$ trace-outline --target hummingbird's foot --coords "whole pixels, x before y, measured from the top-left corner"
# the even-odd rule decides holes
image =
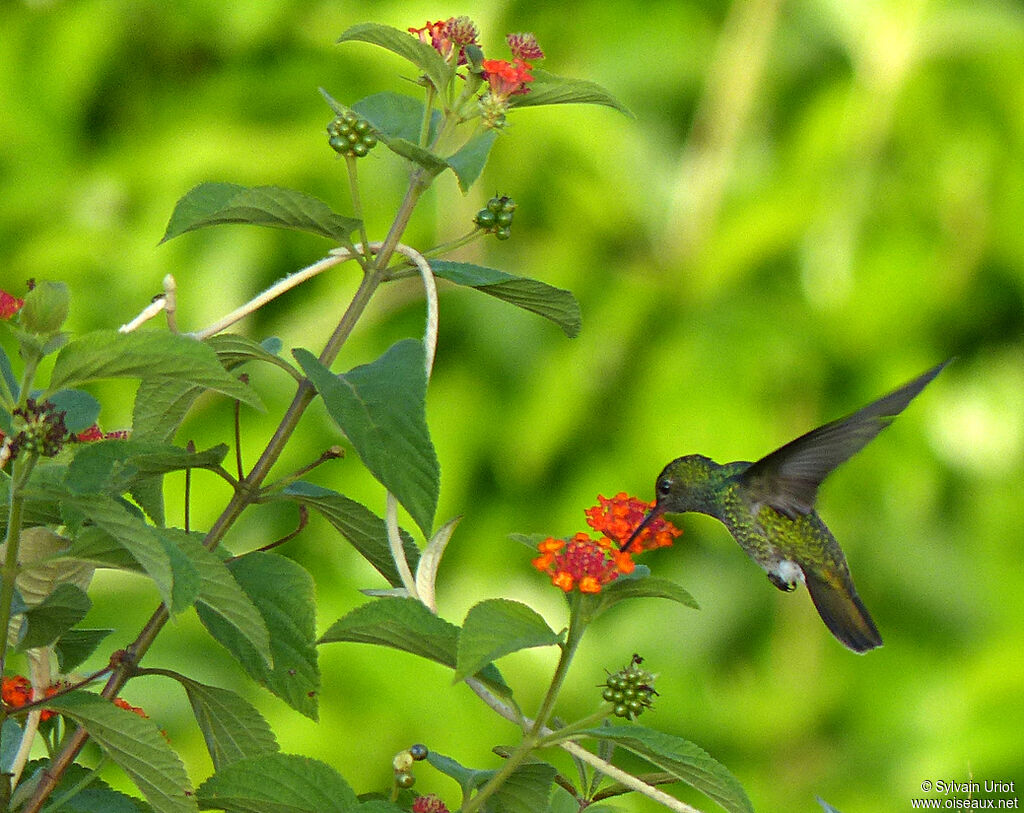
[[[798,585],[804,581],[804,573],[802,568],[794,561],[787,559],[783,559],[776,564],[775,569],[767,572],[768,577],[774,586],[783,591],[790,592],[796,589]]]
[[[772,584],[781,591],[790,592],[796,589],[797,583],[782,579],[780,576],[774,573],[767,573],[768,577]]]

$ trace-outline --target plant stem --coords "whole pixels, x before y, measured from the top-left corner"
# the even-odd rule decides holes
[[[605,706],[592,714],[558,729],[546,734],[538,743],[538,747],[548,747],[557,745],[572,738],[580,731],[590,728],[604,720],[612,713],[613,709],[611,705],[605,704]]]
[[[346,154],[345,158],[354,217],[360,221],[359,231],[364,254],[360,264],[365,270],[370,257],[366,254],[369,241],[365,225],[359,190],[357,159],[354,155]]]
[[[561,646],[561,655],[550,685],[529,733],[534,737],[540,737],[552,713],[558,696],[572,660],[587,625],[580,611],[580,594],[574,592],[571,596],[570,617],[566,640]]]
[[[432,180],[422,168],[416,166],[411,172],[408,188],[385,240],[377,249],[375,260],[368,265],[358,289],[320,355],[319,360],[326,368],[331,366],[384,278],[384,271],[406,228],[420,196]],[[303,413],[317,393],[309,379],[303,379],[299,384],[295,395],[268,444],[248,475],[240,480],[228,504],[208,531],[203,543],[208,550],[214,550],[245,509],[258,500],[262,485],[290,439]],[[129,648],[124,662],[110,677],[101,694],[108,699],[116,697],[169,618],[168,608],[161,603]],[[37,813],[87,741],[89,735],[80,727],[69,739],[42,778],[22,813]],[[331,257],[317,264],[315,274],[325,266],[342,262],[343,258]],[[5,614],[9,617],[10,607],[8,602]],[[368,252],[370,244],[364,244],[363,250]],[[10,590],[13,597],[13,578]]]
[[[472,813],[480,808],[481,804],[501,787],[531,752],[540,746],[543,739],[551,733],[546,727],[546,722],[550,718],[559,693],[586,625],[579,610],[578,595],[574,595],[570,611],[570,623],[565,642],[561,646],[561,654],[549,687],[536,718],[529,727],[523,739],[499,770],[462,809],[462,813]]]
[[[16,580],[19,572],[18,557],[24,500],[23,490],[39,456],[34,453],[22,458],[16,459],[13,465],[8,508],[8,522],[5,541],[5,558],[0,574],[0,632],[3,636],[3,643],[0,647],[0,674],[2,674],[6,663],[8,629],[12,613],[12,604],[16,587]]]

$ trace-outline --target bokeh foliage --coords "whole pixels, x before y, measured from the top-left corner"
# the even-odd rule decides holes
[[[367,19],[401,27],[468,13],[482,29],[484,46],[503,56],[505,31],[534,30],[555,73],[598,80],[634,111],[635,120],[591,106],[517,111],[474,192],[464,198],[449,177],[432,192],[407,238],[421,249],[460,235],[495,189],[519,202],[513,240],[478,244],[458,256],[571,289],[582,303],[584,331],[572,341],[550,324],[462,289],[442,291],[440,348],[427,406],[442,470],[440,519],[462,514],[440,581],[440,613],[458,622],[475,601],[497,594],[543,606],[553,628],[563,623],[561,599],[531,568],[508,532],[573,533],[597,494],[627,490],[647,497],[664,462],[696,450],[720,460],[755,458],[820,422],[845,413],[950,355],[959,359],[880,439],[838,472],[823,489],[821,510],[846,550],[860,591],[887,645],[860,659],[833,642],[804,594],[780,595],[715,523],[689,516],[677,546],[647,558],[655,573],[681,581],[702,603],[699,614],[659,603],[610,615],[579,655],[576,714],[589,710],[604,674],[640,651],[659,676],[656,726],[700,742],[739,777],[759,810],[817,810],[816,793],[846,813],[906,807],[924,778],[1016,779],[1020,787],[1024,674],[1021,543],[1024,447],[1024,12],[1014,2],[950,0],[843,3],[822,0],[571,5],[487,4],[364,3],[66,0],[5,5],[0,34],[0,287],[13,288],[29,277],[65,279],[73,288],[72,329],[80,331],[125,323],[175,274],[184,329],[200,328],[284,274],[318,258],[325,246],[313,237],[228,226],[157,245],[176,199],[202,180],[293,186],[345,208],[345,181],[322,129],[331,116],[316,87],[349,104],[378,90],[409,90],[402,62],[367,45],[331,43],[347,26]],[[417,740],[471,763],[509,731],[441,669],[367,647],[326,647],[320,724],[299,720],[268,694],[251,695],[279,730],[282,747],[335,763],[359,791],[388,782],[391,754]],[[349,270],[316,279],[247,322],[247,335],[309,345],[334,321],[356,283]],[[363,600],[355,589],[379,583],[318,519],[287,551],[315,572],[325,624]],[[346,351],[347,367],[372,359],[395,340],[423,329],[419,290],[411,280],[384,293]],[[197,678],[227,685],[239,677],[188,621],[167,630],[146,664],[198,659]],[[204,759],[183,698],[137,680],[129,699],[163,721],[176,745],[194,737],[196,765]],[[380,150],[363,164],[368,225],[379,231],[398,201],[400,174]],[[281,507],[248,519],[226,546],[243,551],[289,531],[295,513]],[[383,493],[351,460],[318,471],[323,483],[383,509]],[[230,439],[230,406],[211,400],[184,430],[202,448]],[[323,411],[313,410],[289,462],[299,466],[339,439]],[[125,578],[120,602],[92,609],[97,627],[135,610],[144,621],[157,597]],[[131,391],[100,387],[105,430],[128,423]],[[214,517],[227,491],[211,481],[195,495],[194,527]],[[510,658],[505,677],[521,685],[551,659],[527,652]],[[270,430],[255,414],[245,420],[250,463]],[[287,388],[271,376],[255,384],[273,411]]]

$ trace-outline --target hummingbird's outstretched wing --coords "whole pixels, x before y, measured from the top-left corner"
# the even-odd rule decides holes
[[[790,518],[813,511],[818,488],[828,474],[862,448],[893,420],[952,359],[938,365],[889,394],[849,415],[815,429],[781,447],[754,463],[739,476],[747,487],[753,504],[768,504]]]

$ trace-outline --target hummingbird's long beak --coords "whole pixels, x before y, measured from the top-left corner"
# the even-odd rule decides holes
[[[624,552],[628,550],[637,537],[656,519],[664,512],[657,504],[655,507],[651,509],[640,524],[631,535],[629,539],[621,546],[620,550]]]

